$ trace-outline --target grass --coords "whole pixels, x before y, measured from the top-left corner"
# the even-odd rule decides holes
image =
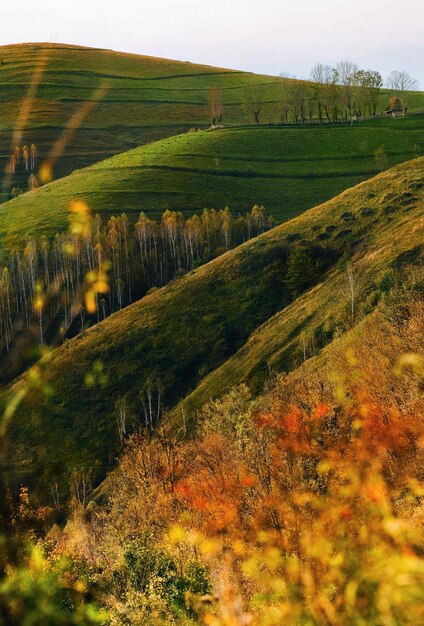
[[[424,116],[412,116],[403,119],[373,120],[353,126],[339,126],[319,128],[255,127],[196,132],[166,139],[123,153],[14,199],[0,207],[0,236],[13,245],[28,234],[54,234],[67,228],[68,203],[76,197],[84,199],[94,211],[108,215],[126,212],[135,219],[142,209],[156,218],[166,209],[181,210],[188,214],[207,208],[223,208],[228,205],[233,212],[245,212],[255,204],[262,204],[280,222],[291,218],[377,173],[380,167],[373,156],[377,148],[384,146],[387,156],[386,167],[414,157],[414,146],[420,145],[424,151]]]
[[[246,119],[240,105],[243,86],[253,81],[264,83],[266,91],[266,100],[275,102],[282,79],[189,63],[83,47],[54,44],[20,44],[0,47],[0,173],[4,169],[9,153],[13,130],[17,127],[20,107],[36,68],[43,67],[35,97],[23,134],[22,144],[36,143],[41,161],[47,157],[51,148],[73,116],[85,103],[92,101],[95,88],[102,88],[98,104],[75,130],[75,134],[55,167],[55,178],[124,150],[168,136],[183,132],[194,126],[209,126],[208,89],[219,87],[224,90],[225,118],[226,123],[239,123]]]
[[[253,332],[246,343],[231,357],[205,377],[195,390],[172,410],[171,428],[182,428],[182,415],[186,421],[195,420],[196,413],[209,399],[219,397],[237,383],[246,383],[257,394],[273,372],[290,372],[305,360],[315,356],[317,348],[337,337],[342,328],[352,326],[349,317],[349,287],[346,272],[335,266],[326,279],[273,316]],[[410,212],[410,206],[403,207],[405,213],[395,226],[390,222],[378,231],[378,235],[365,246],[361,244],[350,260],[355,280],[356,318],[354,323],[372,308],[371,302],[376,295],[378,284],[388,270],[398,270],[424,264],[424,203],[422,199],[419,209]]]
[[[65,176],[73,171],[134,147],[184,132],[193,127],[207,127],[210,122],[208,108],[208,91],[212,88],[223,88],[224,125],[243,124],[248,121],[241,105],[245,85],[260,82],[264,88],[264,108],[261,120],[265,123],[279,121],[278,105],[282,84],[285,79],[183,62],[97,49],[55,44],[20,44],[0,47],[0,175],[1,179],[9,154],[14,130],[22,131],[21,145],[34,143],[38,146],[39,162],[47,158],[51,149],[70,123],[72,128],[70,140],[54,167],[55,179]],[[38,67],[43,69],[38,78],[34,99],[25,124],[20,117],[22,103],[28,94],[28,87]],[[409,95],[409,112],[424,111],[424,93],[416,92]],[[72,118],[87,103],[91,103],[95,97],[98,103],[80,123]],[[378,109],[383,111],[390,95],[383,90]],[[19,176],[12,182],[26,189],[27,177]],[[101,91],[94,97],[96,88]]]
[[[401,165],[356,187],[247,243],[168,285],[107,319],[55,351],[40,364],[45,382],[54,394],[45,398],[34,390],[18,409],[13,426],[15,454],[21,459],[21,472],[29,483],[36,470],[38,483],[46,488],[53,474],[61,476],[75,467],[93,466],[97,460],[102,471],[113,462],[119,448],[113,404],[118,396],[126,395],[136,417],[142,413],[139,395],[148,377],[161,379],[167,406],[174,409],[171,424],[179,423],[183,407],[188,422],[203,402],[243,380],[258,388],[270,369],[287,370],[298,366],[302,337],[332,325],[332,331],[322,333],[324,343],[334,335],[340,316],[345,316],[348,303],[345,272],[332,260],[316,285],[293,301],[283,283],[287,254],[303,242],[312,246],[325,245],[327,249],[344,250],[351,260],[357,280],[357,298],[363,308],[367,305],[367,296],[383,272],[392,265],[406,266],[422,253],[424,194],[424,158]],[[8,392],[16,392],[24,386],[27,378],[23,377]]]

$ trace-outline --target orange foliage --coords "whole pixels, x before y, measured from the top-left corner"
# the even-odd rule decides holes
[[[416,334],[405,333],[404,338],[382,339],[384,324],[379,319],[376,328],[370,327],[360,347],[362,359],[336,355],[337,375],[332,378],[305,366],[294,375],[277,379],[253,408],[244,387],[206,408],[207,423],[200,424],[196,438],[181,442],[161,432],[156,437],[136,435],[129,444],[112,482],[108,510],[94,517],[93,532],[100,556],[108,564],[107,544],[112,533],[118,534],[123,545],[147,529],[159,541],[172,546],[180,559],[201,558],[209,565],[217,600],[203,614],[203,622],[217,626],[300,624],[335,626],[351,623],[372,624],[419,623],[418,597],[424,585],[424,568],[420,559],[423,490],[420,484],[423,446],[423,402],[419,392],[422,373],[407,344],[407,359],[400,351]],[[409,327],[417,334],[422,327],[417,317]],[[376,364],[376,353],[385,352],[382,364]]]

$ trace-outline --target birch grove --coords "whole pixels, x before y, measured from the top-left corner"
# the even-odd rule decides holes
[[[99,215],[89,219],[88,229],[81,233],[71,232],[57,234],[52,238],[30,236],[25,243],[0,259],[0,347],[3,354],[9,351],[17,333],[26,333],[35,327],[34,337],[39,344],[54,344],[83,330],[89,325],[99,321],[145,295],[149,289],[161,287],[174,278],[215,257],[270,228],[274,223],[266,214],[263,207],[256,206],[244,216],[233,216],[228,208],[221,210],[204,210],[201,215],[185,218],[182,213],[166,210],[159,221],[149,218],[143,211],[134,225],[126,215],[113,216],[105,223]]]

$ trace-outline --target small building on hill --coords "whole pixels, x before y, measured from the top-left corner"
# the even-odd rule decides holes
[[[396,96],[392,96],[389,101],[386,109],[384,112],[386,116],[390,116],[395,117],[399,116],[404,115],[407,109],[403,104],[401,99]]]

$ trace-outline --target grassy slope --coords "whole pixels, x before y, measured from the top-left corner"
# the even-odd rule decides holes
[[[21,145],[34,143],[38,146],[39,162],[47,157],[50,150],[74,115],[86,103],[92,101],[95,88],[107,85],[102,91],[100,101],[81,124],[73,124],[75,132],[64,152],[55,165],[55,178],[59,178],[77,169],[133,147],[183,132],[192,127],[206,126],[210,123],[208,109],[208,90],[217,87],[223,88],[224,124],[239,124],[248,121],[241,105],[244,86],[252,82],[264,84],[264,101],[263,122],[278,121],[281,84],[285,79],[183,62],[83,47],[55,44],[20,44],[0,47],[0,181],[9,155],[13,132],[17,127],[21,107],[36,68],[43,64],[43,69],[25,127],[18,129],[23,131]],[[424,111],[424,93],[417,92],[410,95],[408,101],[410,111]],[[379,105],[379,111],[386,106],[389,94],[383,91]],[[27,182],[25,177],[17,176],[14,182],[24,188]]]
[[[228,253],[116,314],[54,352],[45,363],[45,378],[55,389],[51,400],[41,401],[37,393],[32,393],[20,410],[14,425],[19,440],[28,442],[38,454],[38,462],[46,462],[44,472],[101,460],[103,464],[113,459],[117,448],[113,403],[118,395],[125,394],[136,404],[137,395],[148,376],[159,376],[165,386],[167,406],[175,406],[181,398],[193,392],[185,401],[187,418],[202,402],[241,380],[260,382],[268,368],[289,369],[297,364],[300,333],[321,326],[327,317],[335,316],[347,306],[343,292],[345,276],[333,269],[323,282],[285,308],[289,301],[282,283],[282,255],[294,233],[308,240],[323,241],[349,241],[355,254],[355,270],[361,295],[388,264],[423,243],[424,178],[424,158],[397,167],[288,222]],[[92,370],[97,359],[104,363],[107,380],[93,387],[85,386],[85,375]],[[354,214],[346,223],[346,211]]]
[[[289,371],[295,366],[300,365],[304,358],[303,348],[306,344],[306,358],[313,356],[312,337],[317,344],[327,332],[334,333],[342,320],[349,322],[349,289],[346,271],[335,267],[325,280],[301,296],[254,331],[242,348],[204,379],[172,412],[173,424],[180,424],[182,415],[193,419],[197,410],[211,398],[219,397],[236,383],[246,382],[254,391],[259,391],[271,372]],[[394,224],[389,217],[386,223],[375,229],[366,246],[361,245],[351,259],[351,266],[354,272],[356,308],[363,314],[369,305],[366,299],[376,282],[388,268],[401,269],[424,262],[424,194],[421,190],[419,205],[413,207],[407,203],[402,207],[404,212]],[[353,204],[350,197],[345,205],[343,201],[344,193],[339,197],[340,206],[348,208],[359,217],[361,207],[375,204],[366,202],[366,194]],[[421,189],[424,188],[424,164],[421,160]],[[400,180],[400,189],[405,188],[405,177]],[[386,203],[383,199],[380,206],[383,210]]]
[[[225,106],[225,122],[238,124],[245,119],[240,105],[243,85],[252,81],[265,83],[267,101],[275,101],[282,79],[189,63],[83,47],[54,44],[22,44],[0,47],[0,178],[7,159],[13,131],[16,127],[22,100],[26,94],[35,69],[44,63],[44,68],[25,129],[22,144],[34,142],[38,147],[40,158],[45,159],[50,149],[76,111],[93,98],[93,91],[107,81],[108,90],[103,90],[101,101],[81,125],[55,168],[56,179],[72,171],[129,148],[182,132],[193,126],[208,125],[208,89],[223,87]]]
[[[378,169],[374,159],[375,149],[384,144],[390,166],[412,158],[414,144],[424,144],[424,115],[403,119],[377,120],[352,127],[339,126],[328,128],[285,128],[281,127],[228,129],[185,134],[135,149],[74,173],[70,176],[22,196],[0,207],[0,236],[8,236],[11,243],[27,233],[52,233],[67,228],[67,211],[70,199],[82,197],[94,211],[118,214],[124,210],[137,216],[141,209],[155,216],[168,208],[182,210],[188,213],[208,207],[222,208],[227,205],[234,211],[246,211],[255,203],[262,203],[279,222],[288,219],[375,174]]]

